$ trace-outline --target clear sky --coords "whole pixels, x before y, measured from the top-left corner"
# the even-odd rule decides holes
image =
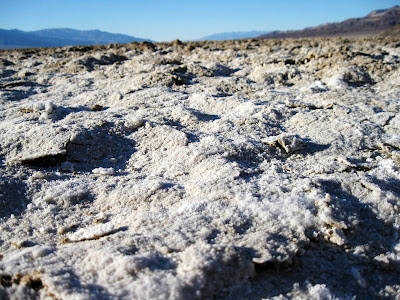
[[[262,30],[268,31],[277,30],[299,29],[324,23],[340,21],[352,17],[361,17],[373,10],[389,8],[395,5],[400,5],[400,0],[263,0],[203,0],[195,1],[185,0],[48,0],[0,0],[0,29],[18,29],[28,31],[49,28],[71,28],[84,30],[95,29],[116,33],[122,33],[150,39],[157,41],[168,41],[178,38],[182,40],[197,39],[210,34],[224,32]]]

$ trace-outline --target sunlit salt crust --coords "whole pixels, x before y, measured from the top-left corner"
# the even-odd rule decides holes
[[[399,202],[400,198],[400,50],[398,41],[387,39],[352,40],[326,39],[322,40],[250,40],[223,42],[140,44],[4,51],[0,53],[0,298],[23,299],[223,299],[301,298],[308,299],[394,298],[400,294]]]

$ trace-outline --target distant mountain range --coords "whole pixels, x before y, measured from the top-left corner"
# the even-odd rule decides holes
[[[0,29],[0,49],[26,48],[37,47],[57,47],[83,45],[95,45],[117,43],[125,43],[145,41],[146,39],[139,38],[122,34],[115,34],[97,30],[86,30],[84,31],[66,28],[60,28],[58,29],[46,29],[27,32],[15,29],[9,30]]]
[[[265,31],[250,31],[246,32],[228,32],[218,33],[206,36],[198,40],[201,40],[199,41],[208,40],[216,40],[214,41],[226,40],[245,39],[257,37],[259,36],[268,33]]]
[[[400,6],[397,5],[389,9],[377,10],[372,12],[366,16],[361,18],[354,18],[348,19],[342,22],[334,23],[329,23],[314,27],[306,28],[302,30],[282,31],[276,31],[261,35],[259,38],[297,38],[320,37],[356,37],[377,35],[383,32],[390,35],[390,29],[400,24]]]
[[[324,24],[319,26],[306,28],[302,30],[280,31],[267,32],[263,31],[235,32],[229,32],[219,33],[207,36],[198,40],[228,40],[254,38],[296,38],[319,37],[352,37],[377,35],[384,36],[400,36],[400,6],[397,5],[389,9],[373,11],[365,17],[348,19],[342,22]],[[15,29],[11,30],[0,29],[0,49],[26,48],[37,47],[54,47],[84,45],[96,45],[116,43],[125,43],[147,41],[151,40],[120,34],[115,34],[97,30],[78,30],[66,28],[59,28],[57,29],[46,29],[28,32]]]

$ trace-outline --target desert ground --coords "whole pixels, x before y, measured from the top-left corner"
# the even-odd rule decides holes
[[[400,41],[392,38],[333,39],[249,40],[214,42],[135,43],[120,45],[11,50],[0,52],[0,298],[5,299],[294,299],[394,299],[400,295]]]

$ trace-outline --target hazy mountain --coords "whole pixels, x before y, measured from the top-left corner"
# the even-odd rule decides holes
[[[306,28],[302,30],[284,31],[276,31],[261,35],[259,38],[293,38],[316,37],[337,37],[366,36],[376,35],[400,23],[400,6],[397,5],[389,9],[377,10],[372,12],[366,16],[361,18],[354,18],[348,19],[342,22],[333,23],[329,23],[314,27]]]
[[[144,39],[122,34],[116,34],[105,32],[98,30],[88,30],[84,31],[65,28],[60,28],[58,29],[46,29],[27,32],[15,29],[9,30],[0,29],[0,49],[22,48],[37,47],[51,47],[75,45],[91,45],[117,43],[127,43],[135,41],[139,42],[146,40]]]
[[[228,32],[218,33],[206,36],[198,40],[227,40],[244,39],[257,37],[268,32],[264,31],[250,31],[248,32]]]

